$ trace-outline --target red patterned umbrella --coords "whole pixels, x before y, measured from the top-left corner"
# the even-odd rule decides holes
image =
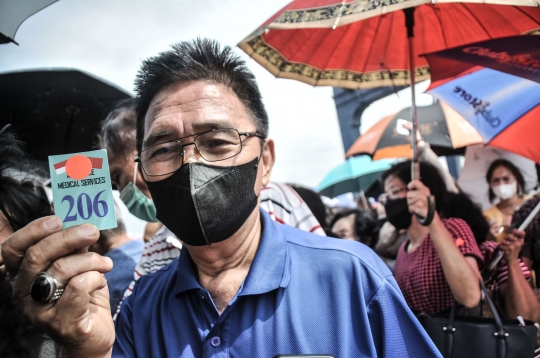
[[[492,0],[498,4],[490,4],[483,0],[473,0],[462,2],[447,0],[295,0],[273,16],[238,45],[242,49],[255,60],[277,77],[294,79],[318,86],[335,86],[353,89],[395,85],[405,85],[429,78],[429,68],[426,60],[416,54],[433,52],[473,42],[534,32],[540,30],[540,10],[535,0]],[[414,86],[412,111],[413,125],[417,128]],[[417,159],[415,147],[412,156]]]
[[[457,2],[451,1],[386,0],[382,1],[368,0],[355,1],[319,0],[295,0],[273,16],[237,46],[277,77],[295,79],[315,86],[332,86],[353,89],[410,84],[410,65],[408,36],[406,22],[406,11],[395,11],[404,9],[408,11],[410,19],[414,25],[414,56],[416,81],[428,79],[430,71],[426,59],[416,54],[433,52],[478,41],[533,32],[540,30],[540,10],[536,1],[524,0],[499,0],[497,5],[476,1]]]

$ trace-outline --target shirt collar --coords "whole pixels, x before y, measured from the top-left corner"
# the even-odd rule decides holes
[[[275,289],[287,287],[290,280],[290,257],[287,249],[287,245],[284,231],[280,228],[280,224],[273,221],[265,210],[261,209],[261,217],[262,233],[261,238],[257,252],[241,291],[237,296],[254,295],[269,292]]]
[[[273,221],[265,210],[261,209],[261,216],[262,234],[258,249],[248,274],[238,295],[239,296],[262,294],[278,288],[286,288],[290,280],[290,257],[287,248],[285,235],[283,231],[276,222]],[[197,280],[196,269],[188,251],[184,249],[179,258],[175,294],[177,294],[194,289],[202,289]]]
[[[184,246],[179,257],[178,261],[177,272],[177,276],[175,290],[175,294],[179,294],[186,291],[194,289],[202,289],[197,280],[197,275],[195,265],[188,251]]]

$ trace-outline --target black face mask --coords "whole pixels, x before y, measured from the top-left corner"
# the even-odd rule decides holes
[[[397,230],[406,229],[411,225],[412,221],[412,215],[409,211],[409,209],[406,198],[399,199],[388,199],[385,205],[386,218]]]
[[[157,218],[183,242],[193,246],[200,246],[222,241],[232,236],[244,223],[257,205],[258,198],[255,194],[254,189],[257,173],[259,157],[244,165],[225,167],[208,165],[200,163],[193,163],[185,164],[168,178],[157,182],[146,182],[157,210]]]

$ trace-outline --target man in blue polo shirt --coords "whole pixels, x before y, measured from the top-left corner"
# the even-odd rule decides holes
[[[28,319],[48,331],[62,343],[65,357],[182,357],[270,357],[299,354],[331,355],[338,357],[438,357],[439,353],[408,308],[391,273],[371,250],[359,243],[325,239],[271,221],[268,215],[259,209],[261,188],[268,183],[274,160],[274,142],[268,138],[268,119],[254,77],[230,48],[220,49],[217,43],[206,39],[176,44],[170,50],[144,62],[137,78],[138,162],[157,209],[157,218],[182,240],[185,248],[180,258],[158,272],[142,277],[122,307],[114,330],[111,324],[102,272],[110,270],[110,264],[93,256],[75,251],[71,256],[66,254],[97,238],[89,224],[59,232],[59,219],[52,217],[36,221],[14,234],[3,247],[8,256],[5,264],[12,273],[20,268],[14,296],[25,305]],[[67,282],[63,295],[56,301],[37,303],[28,296],[28,287],[41,270],[60,282]]]
[[[221,313],[213,301],[212,294],[197,281],[197,271],[190,255],[183,253],[178,260],[164,269],[141,278],[132,295],[124,304],[116,326],[117,339],[113,356],[118,357],[272,357],[281,354],[331,354],[336,357],[435,357],[435,349],[407,307],[393,278],[385,265],[365,246],[357,243],[322,239],[314,235],[273,222],[265,211],[261,210],[262,235],[257,252],[247,276],[237,292]]]

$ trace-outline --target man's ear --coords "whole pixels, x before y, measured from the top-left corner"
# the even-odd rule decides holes
[[[140,162],[136,162],[133,164],[137,166],[138,175],[140,175],[143,179],[144,181],[144,172]]]
[[[262,165],[263,174],[262,179],[262,186],[266,186],[270,180],[271,173],[275,160],[275,156],[274,143],[271,138],[266,139],[263,147],[262,156],[260,161],[260,165]]]
[[[149,190],[146,184],[146,181],[142,167],[140,162],[135,162],[134,164],[138,173],[134,183],[133,184],[147,197],[151,199],[151,195]],[[130,160],[135,160],[133,159],[137,154],[137,152],[133,152],[136,153],[132,156],[131,156]]]

